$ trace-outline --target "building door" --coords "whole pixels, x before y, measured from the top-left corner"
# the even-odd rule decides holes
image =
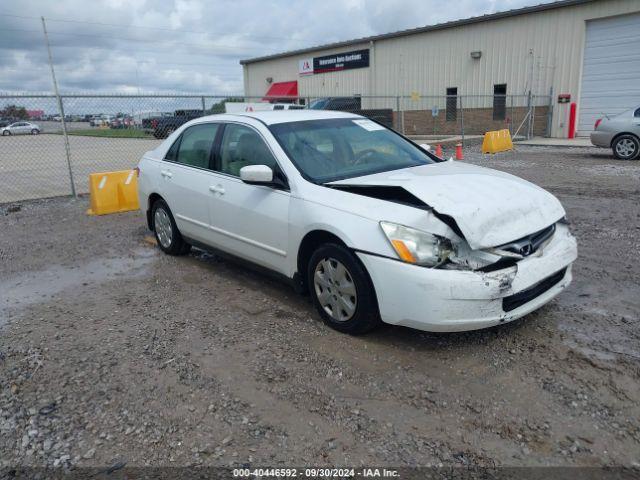
[[[602,116],[616,114],[640,105],[640,14],[627,15],[588,21],[586,27],[586,31],[579,112],[578,135],[588,135],[593,129],[595,121]]]

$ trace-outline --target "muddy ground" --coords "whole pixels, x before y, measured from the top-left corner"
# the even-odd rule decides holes
[[[150,241],[140,213],[93,217],[85,215],[88,201],[64,198],[0,206],[0,465],[110,466],[182,465],[390,465],[640,466],[640,162],[614,161],[605,150],[522,148],[516,153],[489,158],[467,153],[468,160],[517,174],[552,190],[564,204],[580,249],[572,284],[557,300],[519,321],[486,331],[437,335],[389,325],[361,338],[339,334],[322,324],[307,298],[298,296],[289,287],[233,262],[197,251],[182,259],[163,255]]]

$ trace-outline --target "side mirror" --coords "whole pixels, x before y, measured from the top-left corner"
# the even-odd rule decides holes
[[[273,181],[273,170],[269,167],[265,165],[251,165],[240,168],[240,179],[244,182],[250,184],[271,184]]]
[[[431,150],[431,146],[428,144],[420,144],[420,147],[425,150],[429,151]]]

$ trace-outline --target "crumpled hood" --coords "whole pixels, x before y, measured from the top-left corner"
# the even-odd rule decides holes
[[[523,237],[549,226],[563,217],[565,212],[558,199],[550,193],[531,183],[507,173],[463,163],[449,161],[417,167],[403,169],[332,182],[337,185],[400,186],[441,214],[449,215],[455,220],[470,246],[474,249],[498,246]]]

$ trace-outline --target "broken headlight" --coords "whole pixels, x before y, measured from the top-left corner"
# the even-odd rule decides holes
[[[398,256],[405,262],[430,267],[435,267],[445,262],[453,250],[451,243],[448,239],[430,233],[424,232],[408,227],[383,221],[379,224]]]

